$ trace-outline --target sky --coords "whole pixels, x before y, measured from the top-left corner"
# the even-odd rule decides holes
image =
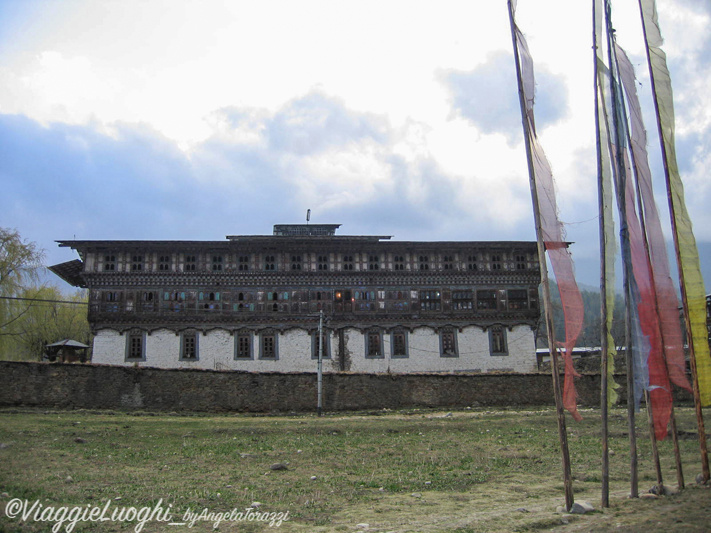
[[[398,240],[535,240],[535,233],[506,1],[318,0],[0,0],[0,227],[13,228],[45,250],[47,266],[76,258],[74,251],[57,247],[56,240],[122,239],[223,240],[226,235],[271,234],[273,224],[305,223],[308,208],[312,223],[342,224],[339,235],[391,235]],[[539,137],[553,169],[561,219],[565,225],[580,283],[596,287],[599,279],[596,165],[594,126],[591,2],[560,0],[518,0],[517,23],[528,40],[536,74],[536,120]],[[711,5],[705,0],[656,0],[674,89],[678,157],[708,293],[711,289],[711,183],[706,176],[711,159]],[[672,239],[637,1],[612,2],[615,35],[635,66],[649,140],[650,164],[667,238]]]

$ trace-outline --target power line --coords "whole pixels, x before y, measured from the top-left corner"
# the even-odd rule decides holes
[[[0,296],[0,299],[10,300],[25,301],[39,302],[46,303],[55,303],[77,305],[88,305],[88,302],[69,301],[46,299],[27,298],[19,297],[14,297]]]

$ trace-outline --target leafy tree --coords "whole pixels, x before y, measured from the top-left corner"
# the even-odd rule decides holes
[[[24,241],[16,230],[0,228],[0,359],[27,360],[41,360],[46,344],[69,338],[89,344],[90,330],[87,320],[87,306],[80,304],[88,300],[83,290],[67,297],[58,287],[41,285],[40,280],[44,252],[35,243]]]
[[[33,299],[33,304],[20,320],[15,323],[13,340],[15,356],[20,359],[40,360],[46,345],[64,339],[71,339],[90,344],[90,329],[87,319],[87,298],[86,291],[78,291],[73,295],[69,296],[65,295],[56,287],[42,287],[37,290],[33,289],[27,291]]]
[[[8,337],[14,336],[15,332],[14,326],[29,310],[32,302],[16,299],[26,297],[30,288],[38,286],[39,272],[44,255],[44,251],[38,248],[35,243],[24,241],[16,230],[0,228],[0,351],[7,347]]]
[[[600,295],[599,291],[581,290],[581,295],[583,300],[584,312],[583,328],[576,344],[577,346],[594,347],[600,347],[601,336]],[[618,349],[625,345],[625,316],[624,299],[619,293],[615,298],[613,314],[612,336]],[[556,335],[561,342],[565,337],[564,317],[558,288],[556,282],[551,282],[551,296],[553,311],[553,321]],[[547,347],[547,334],[544,314],[542,312],[537,332],[537,346],[542,347]]]

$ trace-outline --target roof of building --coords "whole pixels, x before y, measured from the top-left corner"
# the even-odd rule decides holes
[[[89,346],[78,341],[73,340],[69,339],[65,339],[51,344],[47,344],[46,347],[63,347],[77,349],[84,349],[89,348]]]
[[[81,276],[84,266],[82,261],[78,259],[77,259],[48,267],[49,270],[71,285],[79,287],[86,288],[86,286]]]

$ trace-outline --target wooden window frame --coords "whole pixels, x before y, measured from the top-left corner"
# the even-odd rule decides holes
[[[234,360],[240,361],[247,360],[254,360],[254,337],[251,331],[242,331],[235,333]],[[246,344],[246,354],[242,349],[244,340]]]
[[[199,333],[195,331],[187,331],[180,334],[180,353],[179,360],[182,361],[192,362],[199,361]],[[185,352],[189,352],[187,356]]]
[[[127,334],[126,337],[125,362],[146,362],[146,333],[139,331],[132,331]],[[140,352],[139,356],[133,355],[138,352]]]
[[[490,356],[508,356],[509,354],[506,328],[498,326],[494,326],[489,329]]]
[[[445,328],[440,331],[439,335],[440,357],[447,358],[455,358],[459,357],[458,346],[458,341],[457,330],[454,328]]]

